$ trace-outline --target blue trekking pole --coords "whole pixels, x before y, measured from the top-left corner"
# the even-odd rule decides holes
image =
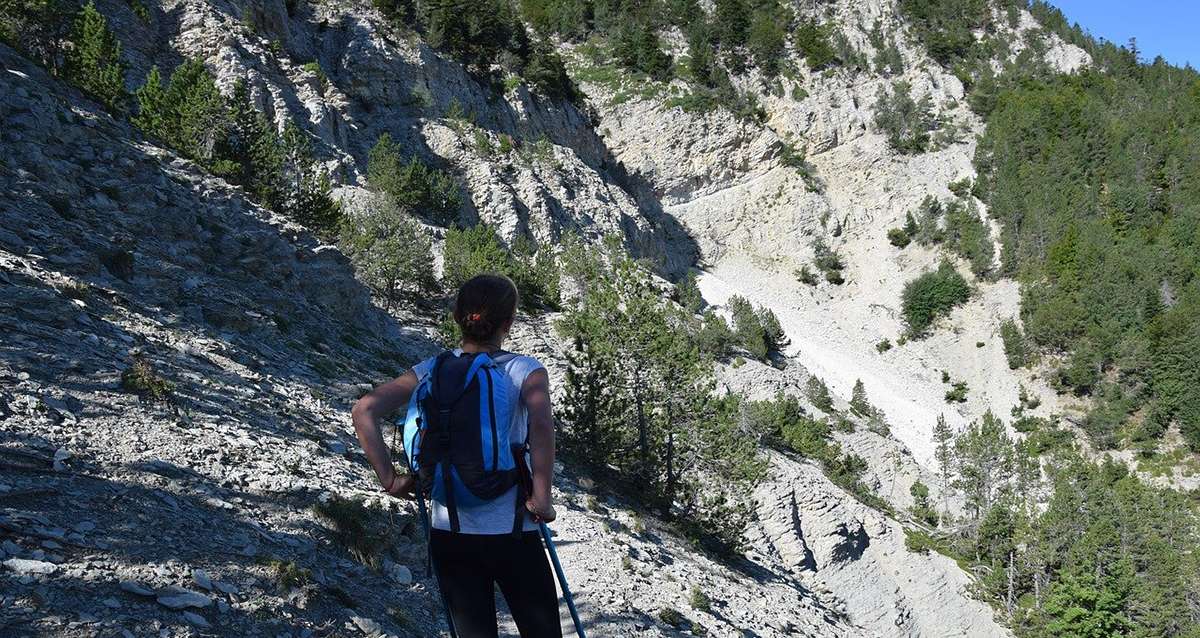
[[[550,535],[549,529],[545,523],[539,523],[539,528],[561,588],[563,597],[566,603],[574,624],[577,636],[581,638],[587,638],[573,599],[570,589]]]

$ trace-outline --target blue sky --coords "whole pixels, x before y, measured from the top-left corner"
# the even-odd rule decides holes
[[[1193,0],[1142,0],[1135,2],[1127,0],[1048,0],[1062,10],[1070,23],[1078,23],[1093,35],[1123,45],[1132,37],[1136,37],[1139,50],[1147,61],[1161,54],[1167,61],[1180,66],[1190,63],[1194,67],[1200,67],[1200,37],[1196,36],[1200,28],[1200,3]]]

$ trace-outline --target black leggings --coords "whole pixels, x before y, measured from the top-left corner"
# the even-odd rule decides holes
[[[449,609],[459,638],[495,638],[498,634],[494,592],[496,584],[500,588],[522,638],[561,638],[562,634],[554,577],[538,532],[525,532],[518,537],[509,534],[485,535],[453,533],[435,529],[431,531],[430,547],[435,571]]]

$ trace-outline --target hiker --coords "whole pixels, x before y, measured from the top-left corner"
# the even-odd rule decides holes
[[[485,273],[463,283],[456,296],[453,317],[463,333],[460,347],[421,362],[398,378],[375,389],[356,403],[352,412],[354,426],[366,456],[386,493],[407,499],[431,493],[430,557],[453,630],[459,638],[494,637],[498,635],[494,590],[498,584],[523,638],[558,638],[562,636],[554,580],[539,534],[539,524],[553,521],[556,515],[550,499],[555,447],[548,374],[536,358],[504,352],[501,347],[513,324],[519,291],[509,278]],[[396,472],[377,422],[409,404],[411,422],[406,424],[404,448],[417,460],[418,474]],[[447,428],[436,429],[442,423],[454,422],[454,439]],[[508,441],[495,440],[506,430]]]

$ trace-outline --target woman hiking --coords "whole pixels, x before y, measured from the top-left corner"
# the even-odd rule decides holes
[[[558,602],[552,573],[537,530],[540,523],[553,521],[556,515],[550,499],[555,447],[548,374],[542,364],[532,357],[505,352],[501,347],[511,328],[518,303],[518,290],[510,278],[484,273],[464,283],[456,295],[453,317],[463,333],[460,347],[421,362],[400,377],[375,389],[357,402],[351,412],[358,439],[385,492],[410,499],[418,488],[432,500],[429,546],[433,568],[458,638],[491,638],[498,635],[494,590],[498,584],[523,638],[562,638]],[[377,422],[409,404],[409,425],[405,429],[405,452],[417,459],[417,473],[397,473]],[[412,441],[408,439],[414,411],[417,415]]]

